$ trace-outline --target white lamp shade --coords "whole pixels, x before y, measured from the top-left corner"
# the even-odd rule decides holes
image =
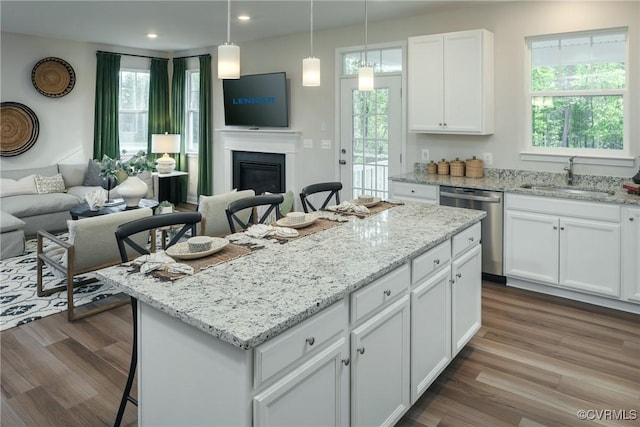
[[[369,91],[374,89],[374,71],[373,67],[360,67],[358,74],[358,89],[361,91]]]
[[[240,79],[240,51],[239,46],[229,44],[226,44],[218,46],[218,79]]]
[[[303,86],[320,86],[320,59],[313,57],[310,57],[303,59]]]
[[[151,151],[154,153],[175,153],[180,152],[180,134],[152,134],[152,146]]]

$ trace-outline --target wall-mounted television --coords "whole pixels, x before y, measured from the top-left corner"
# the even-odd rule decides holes
[[[225,126],[270,127],[289,127],[289,115],[286,72],[275,72],[263,74],[244,75],[237,79],[223,79],[223,89],[225,120]]]

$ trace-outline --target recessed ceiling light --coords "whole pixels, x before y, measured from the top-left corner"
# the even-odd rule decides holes
[[[246,15],[239,15],[238,18],[240,21],[249,21],[251,19],[250,16]]]
[[[158,37],[158,35],[154,33],[150,33],[146,34],[146,37],[152,39],[154,39]]]

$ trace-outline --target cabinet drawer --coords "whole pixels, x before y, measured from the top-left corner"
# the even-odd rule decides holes
[[[348,312],[346,298],[280,335],[256,347],[254,355],[255,374],[253,383],[256,388],[265,381],[285,368],[289,367],[300,358],[312,353],[333,338],[341,334],[345,334],[348,323]]]
[[[434,201],[438,201],[438,187],[433,185],[419,184],[413,183],[392,181],[393,185],[393,195],[399,197],[404,197],[419,198]]]
[[[406,264],[376,280],[362,289],[353,293],[351,297],[351,302],[352,322],[355,323],[363,319],[373,312],[379,309],[387,303],[393,300],[408,289],[410,284],[410,272],[408,264]]]
[[[451,257],[451,243],[449,239],[425,253],[415,258],[412,262],[412,284],[414,285],[420,282],[436,271],[440,268],[448,264]]]
[[[472,226],[462,231],[452,238],[452,257],[455,258],[456,257],[468,249],[479,243],[481,239],[481,223],[477,223]]]

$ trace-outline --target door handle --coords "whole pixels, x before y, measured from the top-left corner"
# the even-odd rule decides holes
[[[343,159],[339,160],[339,164],[342,165],[346,165],[347,161],[346,163],[346,160],[341,160]]]

